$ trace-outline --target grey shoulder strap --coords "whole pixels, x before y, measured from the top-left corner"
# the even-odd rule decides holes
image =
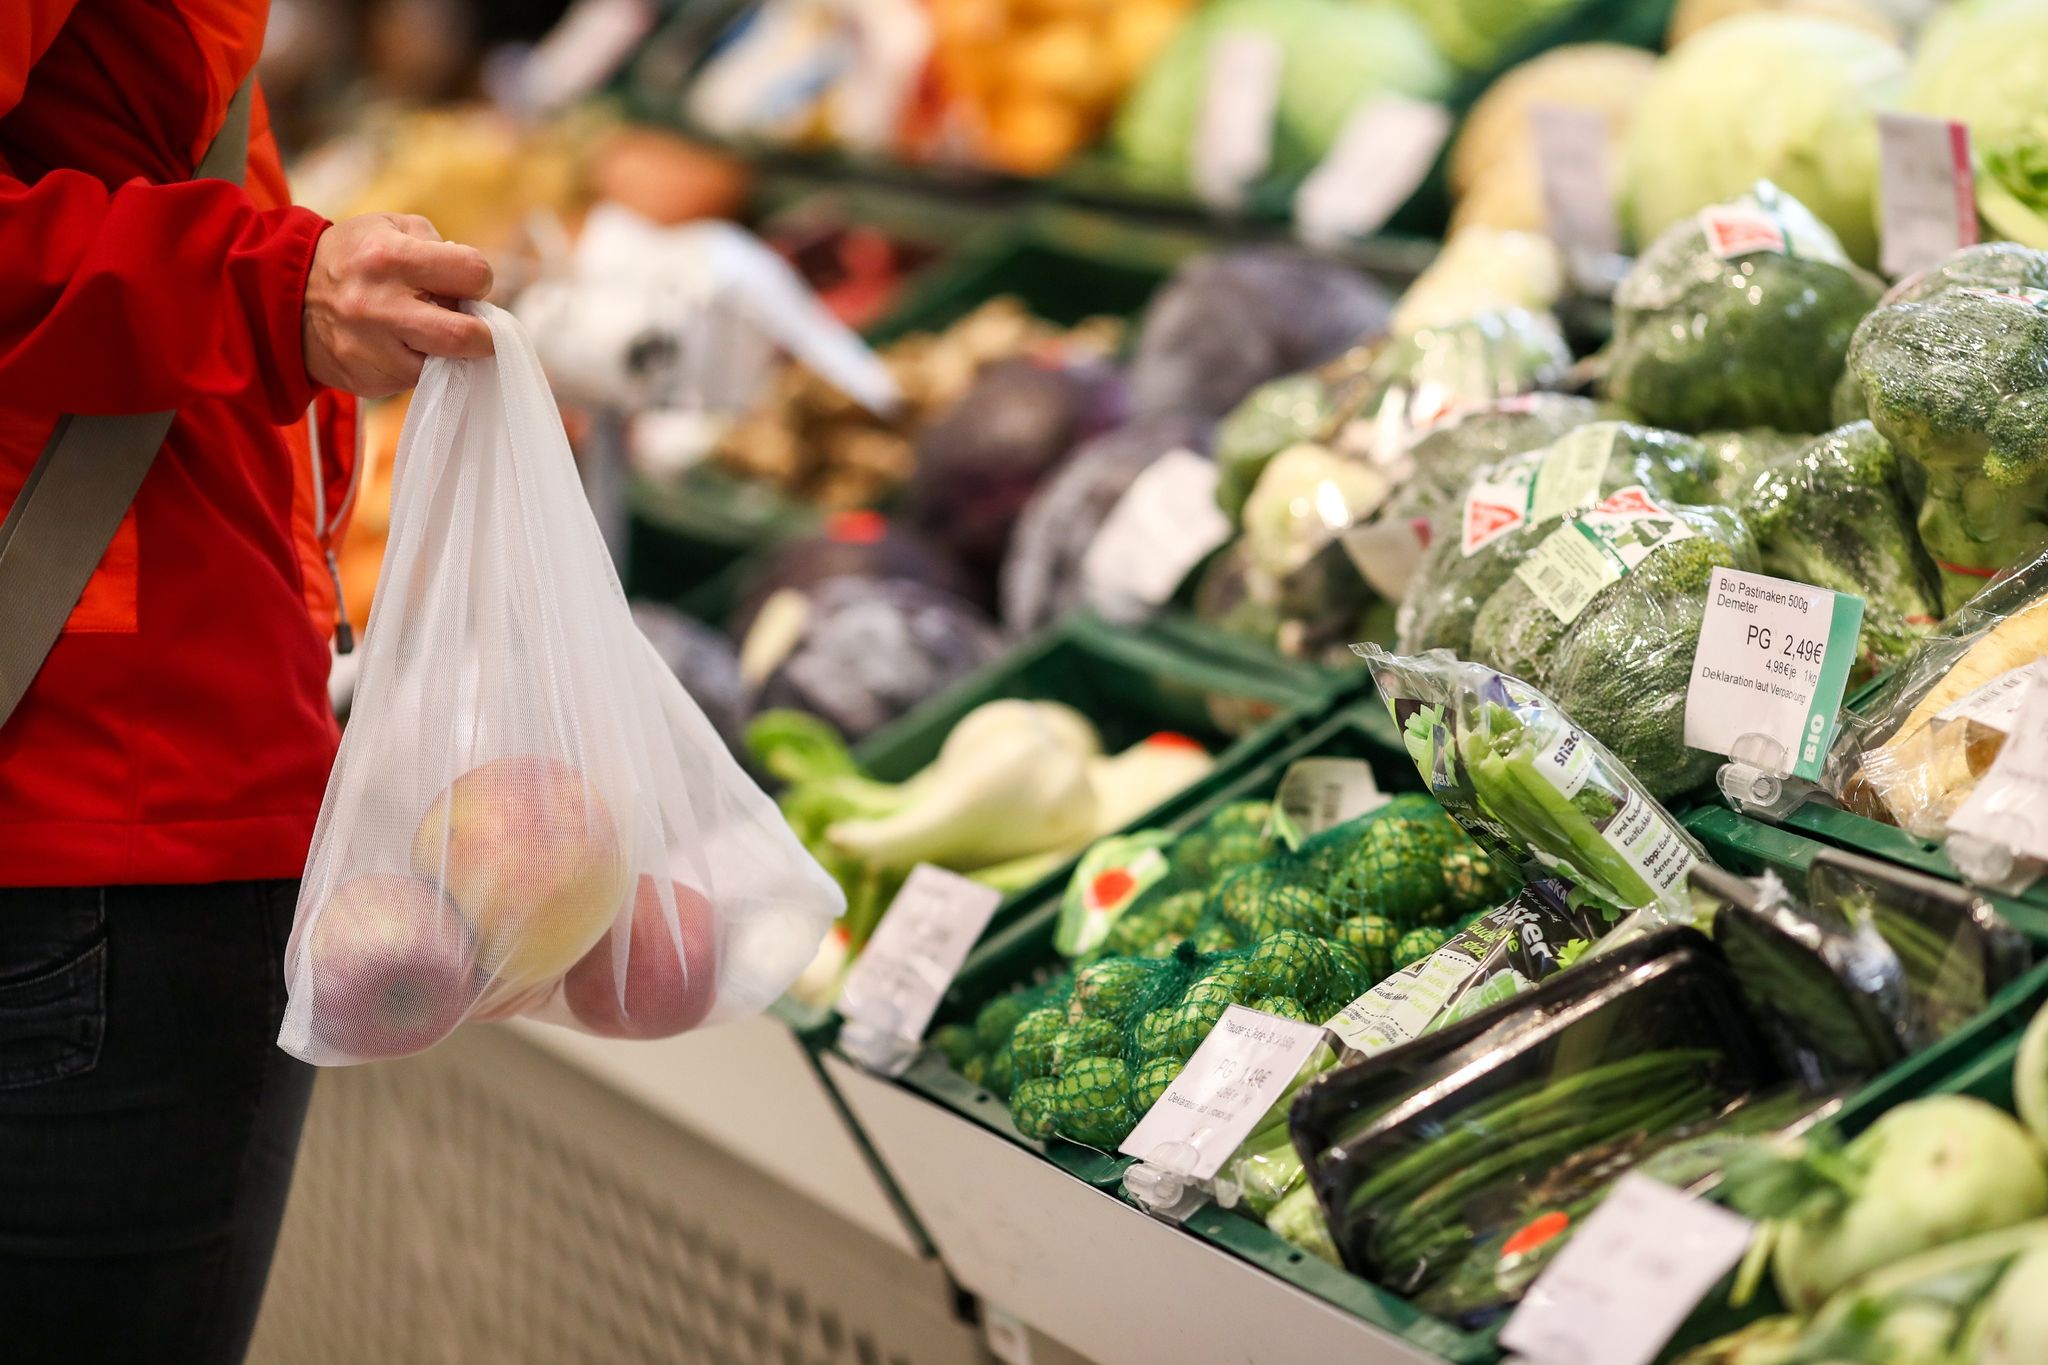
[[[123,415],[61,416],[0,528],[0,726],[4,726],[26,692],[107,550],[167,434],[174,412]],[[232,96],[224,122],[192,178],[241,182],[248,150],[252,76]]]

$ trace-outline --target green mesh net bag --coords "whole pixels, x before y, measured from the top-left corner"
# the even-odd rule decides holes
[[[1231,871],[1261,862],[1281,846],[1271,829],[1271,805],[1266,801],[1246,800],[1225,805],[1198,826],[1175,839],[1161,851],[1167,869],[1118,916],[1091,957],[1163,956],[1195,930],[1219,881]]]
[[[1112,1152],[1165,1089],[1231,1004],[1309,1022],[1325,1020],[1398,968],[1435,950],[1453,929],[1513,894],[1517,878],[1481,850],[1427,796],[1403,796],[1378,810],[1245,866],[1210,860],[1212,886],[1193,922],[1138,945],[1139,952],[1098,958],[1066,974],[990,1001],[970,1025],[942,1029],[932,1040],[969,1079],[1008,1097],[1016,1127],[1032,1138],[1060,1137]]]

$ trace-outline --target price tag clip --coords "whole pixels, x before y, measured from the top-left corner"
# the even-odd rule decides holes
[[[1781,823],[1784,817],[1811,798],[1817,785],[1792,773],[1790,767],[1791,756],[1776,738],[1752,732],[1740,736],[1731,748],[1730,761],[1721,766],[1716,775],[1717,786],[1732,807],[1741,813],[1773,823]]]

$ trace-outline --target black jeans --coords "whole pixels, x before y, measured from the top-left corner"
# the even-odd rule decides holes
[[[252,1332],[284,1205],[314,1071],[274,1045],[285,1001],[282,963],[296,892],[296,882],[0,891],[0,1359],[20,1365],[240,1361]]]

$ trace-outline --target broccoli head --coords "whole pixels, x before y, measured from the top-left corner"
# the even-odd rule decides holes
[[[1807,448],[1813,439],[1809,433],[1783,432],[1764,427],[1700,433],[1699,438],[1715,459],[1716,475],[1712,496],[1705,500],[1720,505],[1736,505],[1762,471]]]
[[[1409,448],[1416,472],[1403,490],[1411,503],[1411,514],[1425,514],[1457,499],[1476,472],[1505,458],[1548,445],[1567,432],[1599,419],[1600,406],[1588,398],[1554,393],[1532,393],[1500,400],[1466,411],[1432,427]]]
[[[1938,575],[1918,540],[1898,457],[1868,420],[1838,429],[1756,476],[1740,507],[1757,539],[1765,573],[1861,597],[1866,605],[1860,672],[1865,676],[1888,669],[1937,622],[1943,610]]]
[[[1944,607],[1951,611],[1976,594],[1989,576],[2048,544],[2048,254],[2007,243],[1968,247],[1899,287],[1857,329],[1848,359],[1877,431],[1912,465],[1909,482],[1923,488],[1918,519],[1919,537],[1941,573]]]
[[[1754,571],[1760,563],[1752,536],[1737,516],[1722,509],[1675,509],[1698,533],[1656,549],[1624,577],[1600,591],[1562,635],[1535,682],[1580,726],[1600,740],[1659,800],[1688,790],[1709,779],[1722,759],[1684,745],[1684,710],[1713,570],[1722,566]]]
[[[1758,250],[1724,258],[1709,239],[1702,215],[1674,224],[1643,253],[1616,291],[1607,383],[1608,395],[1648,422],[1684,430],[1761,426],[1801,432],[1821,432],[1831,425],[1832,401],[1854,330],[1879,299],[1881,283],[1846,260],[1832,234],[1795,201],[1764,184],[1731,207],[1764,214],[1781,227],[1787,250]]]
[[[1566,508],[1556,508],[1549,520],[1530,520],[1465,554],[1457,504],[1450,511],[1444,533],[1434,537],[1402,605],[1398,627],[1400,648],[1405,654],[1442,646],[1468,658],[1477,617],[1488,600],[1511,580],[1515,567],[1549,534]],[[1597,422],[1575,429],[1542,449],[1526,452],[1484,470],[1474,479],[1493,483],[1533,469],[1540,489],[1544,467],[1554,468],[1570,446],[1581,450],[1595,442],[1608,442],[1606,461],[1596,484],[1599,497],[1638,483],[1658,495],[1686,504],[1711,499],[1720,473],[1713,455],[1693,437],[1623,422]]]

